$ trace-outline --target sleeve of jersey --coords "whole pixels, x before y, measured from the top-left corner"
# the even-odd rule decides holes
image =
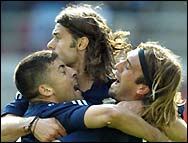
[[[77,130],[88,129],[85,127],[84,120],[84,116],[86,111],[89,106],[87,105],[73,105],[72,103],[72,105],[64,107],[64,110],[60,109],[58,110],[60,111],[57,111],[57,107],[56,110],[57,112],[54,114],[56,117],[60,122],[66,129],[69,134],[71,132]]]
[[[24,98],[18,91],[15,98],[15,100],[5,106],[1,114],[1,117],[7,114],[13,114],[19,116],[23,116],[27,109],[28,107],[28,103],[29,105],[28,100],[27,102],[25,98],[24,100]]]
[[[84,122],[84,117],[85,113],[89,106],[80,106],[80,107],[73,111],[71,115],[70,114],[69,122],[72,129],[72,131],[77,130],[87,129]]]

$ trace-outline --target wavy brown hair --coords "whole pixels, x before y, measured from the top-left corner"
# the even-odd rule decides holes
[[[163,47],[157,42],[145,42],[147,43],[142,43],[137,47],[144,49],[144,51],[146,62],[148,69],[148,75],[150,79],[152,82],[152,88],[150,93],[145,96],[143,102],[144,100],[145,109],[141,114],[144,119],[150,123],[160,128],[161,127],[165,125],[168,125],[177,118],[177,107],[174,101],[175,96],[180,93],[178,93],[178,91],[180,86],[182,75],[182,68],[180,62],[180,58],[167,48]]]
[[[104,18],[95,11],[95,8],[92,8],[91,5],[82,4],[78,5],[69,5],[58,14],[54,22],[59,23],[69,29],[70,33],[72,34],[75,39],[79,37],[85,36],[89,39],[89,43],[85,54],[85,72],[90,75],[92,76],[95,81],[105,80],[107,76],[112,76],[112,70],[115,62],[114,57],[120,50],[121,49],[128,49],[132,46],[127,42],[127,35],[129,35],[129,32],[125,31],[118,31],[114,33],[112,33],[111,29],[107,26],[106,21]]]

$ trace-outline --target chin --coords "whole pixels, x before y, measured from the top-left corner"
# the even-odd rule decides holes
[[[109,96],[115,98],[116,98],[116,94],[113,92],[109,92]]]
[[[110,97],[114,97],[115,99],[116,95],[116,92],[111,88],[110,88],[108,93]]]

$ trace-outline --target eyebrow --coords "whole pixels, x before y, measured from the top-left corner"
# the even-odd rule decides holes
[[[55,35],[60,35],[59,31],[58,33],[57,30],[54,29],[52,32],[52,35],[57,36]]]
[[[132,68],[132,65],[128,58],[126,59],[128,60],[126,60],[129,64]]]
[[[52,32],[52,35],[57,36],[61,34],[57,32]]]

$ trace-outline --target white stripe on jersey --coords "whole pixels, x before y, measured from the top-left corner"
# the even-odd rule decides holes
[[[86,101],[84,100],[75,100],[71,102],[74,104],[83,105],[88,105]]]
[[[82,100],[77,100],[77,101],[79,105],[83,105],[81,101]]]
[[[86,101],[84,100],[82,100],[82,101],[84,105],[88,105]]]
[[[22,99],[22,95],[18,90],[16,94],[16,99]]]
[[[72,101],[73,104],[77,104],[76,101]]]

